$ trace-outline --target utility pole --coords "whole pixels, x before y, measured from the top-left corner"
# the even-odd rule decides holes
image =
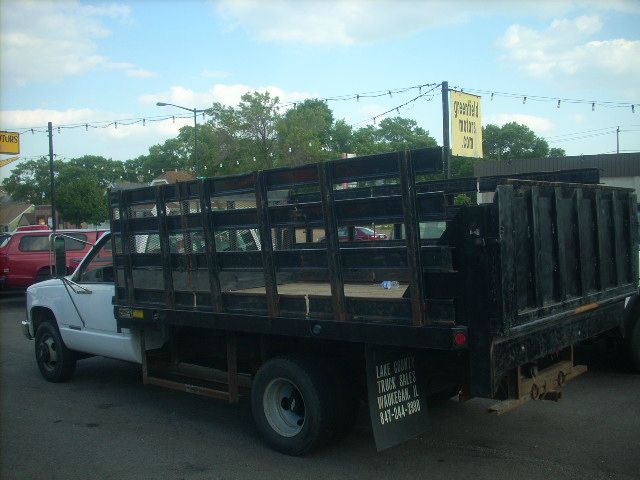
[[[56,210],[55,203],[55,188],[54,165],[53,140],[52,122],[48,122],[49,149],[49,157],[50,179],[50,187],[51,191],[50,195],[51,199],[51,228],[54,232],[56,229],[56,219],[55,214]]]
[[[619,139],[620,127],[618,126],[616,130],[616,146],[617,144],[616,153],[618,154],[620,153],[619,144]]]
[[[451,175],[450,166],[450,128],[449,107],[448,82],[443,80],[442,85],[442,100],[443,122],[443,169],[447,179],[449,179]]]
[[[195,175],[197,179],[199,176],[199,162],[198,155],[197,132],[197,109],[193,107],[194,123],[194,159]]]

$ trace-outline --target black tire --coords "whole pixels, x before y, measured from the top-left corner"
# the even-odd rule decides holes
[[[35,337],[35,353],[38,366],[42,375],[47,381],[54,382],[64,382],[69,380],[72,376],[76,367],[76,354],[65,346],[57,327],[47,320],[38,326]]]
[[[318,362],[295,357],[277,357],[268,361],[260,368],[253,381],[251,395],[252,412],[257,429],[267,444],[276,450],[287,455],[298,456],[303,455],[323,445],[335,436],[339,420],[337,383]]]

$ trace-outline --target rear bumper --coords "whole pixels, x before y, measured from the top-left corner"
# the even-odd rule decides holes
[[[560,319],[539,324],[534,328],[504,337],[495,337],[485,345],[484,352],[479,361],[471,365],[472,377],[472,396],[493,397],[503,377],[518,366],[533,362],[545,356],[559,351],[565,348],[595,337],[604,332],[622,327],[624,320],[624,299],[614,302],[586,312],[570,315]],[[487,360],[482,361],[482,357]]]

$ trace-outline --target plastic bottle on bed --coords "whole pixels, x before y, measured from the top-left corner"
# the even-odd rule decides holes
[[[395,281],[390,281],[386,280],[388,281],[383,281],[380,285],[381,288],[386,289],[396,289],[400,288],[399,282]]]

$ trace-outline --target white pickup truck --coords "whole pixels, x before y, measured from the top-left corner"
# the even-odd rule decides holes
[[[87,254],[73,274],[63,278],[55,278],[32,285],[26,290],[26,306],[27,318],[22,323],[23,333],[29,339],[35,339],[35,353],[38,366],[45,379],[54,382],[66,381],[72,377],[78,359],[97,355],[142,364],[140,331],[118,329],[113,307],[114,283],[110,234],[104,234]],[[237,243],[242,250],[257,250],[260,244],[257,233],[253,230],[237,231]],[[145,346],[148,351],[161,347],[167,340],[159,330],[145,330]],[[216,236],[217,249],[224,250],[228,239]],[[148,249],[152,242],[146,242],[137,248]]]

